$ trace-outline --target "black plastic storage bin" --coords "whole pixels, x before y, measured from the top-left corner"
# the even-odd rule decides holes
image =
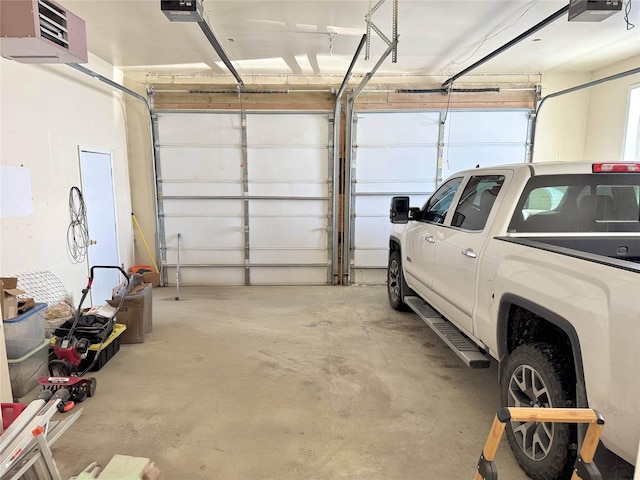
[[[79,368],[80,372],[87,368],[93,361],[97,354],[97,359],[95,363],[89,371],[98,371],[120,350],[120,338],[115,338],[98,353],[97,350],[89,350],[85,359],[81,361]]]

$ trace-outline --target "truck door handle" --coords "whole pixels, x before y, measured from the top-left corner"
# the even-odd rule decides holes
[[[425,238],[426,241],[430,243],[435,243],[436,239],[431,235],[427,235]]]
[[[462,249],[461,252],[462,254],[471,258],[475,258],[477,257],[477,253],[472,249],[468,248],[466,249]]]

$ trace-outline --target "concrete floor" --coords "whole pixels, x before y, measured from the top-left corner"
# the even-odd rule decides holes
[[[174,288],[154,288],[153,331],[142,344],[123,345],[119,353],[98,373],[97,395],[81,404],[84,413],[54,446],[54,455],[64,479],[79,472],[93,460],[104,466],[115,453],[151,458],[159,466],[163,480],[260,479],[471,479],[498,404],[496,365],[484,370],[469,370],[414,314],[396,312],[388,306],[385,287],[235,287],[181,288],[181,301],[174,301]],[[519,468],[504,440],[496,458],[500,477],[517,480],[528,478]]]

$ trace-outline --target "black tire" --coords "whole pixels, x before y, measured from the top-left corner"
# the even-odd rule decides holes
[[[97,387],[97,380],[95,377],[91,377],[87,380],[90,380],[90,384],[87,384],[86,389],[87,387],[87,396],[92,398],[95,394]]]
[[[512,352],[506,363],[501,388],[501,402],[503,406],[514,407],[575,407],[575,399],[572,360],[563,355],[557,347],[543,343],[537,343],[526,345],[521,345]],[[523,470],[534,480],[561,480],[570,478],[576,458],[577,429],[575,424],[508,422],[506,429],[507,437],[513,453]]]
[[[387,275],[387,285],[389,302],[392,308],[401,311],[409,311],[410,309],[404,302],[404,297],[406,296],[415,294],[408,286],[405,281],[402,269],[402,264],[401,255],[399,250],[390,251]]]
[[[84,401],[87,397],[87,391],[84,386],[80,387],[75,388],[75,390],[72,395],[72,400],[77,403],[80,403]]]

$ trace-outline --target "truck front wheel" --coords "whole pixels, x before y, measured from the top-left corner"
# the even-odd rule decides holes
[[[555,347],[544,342],[518,346],[508,358],[505,368],[501,388],[501,405],[511,407],[575,407],[575,402],[571,389],[570,371],[573,363]],[[510,422],[506,428],[507,437],[515,457],[522,468],[534,480],[570,479],[576,457],[576,426],[572,424],[554,423]]]
[[[404,296],[413,293],[405,283],[402,269],[401,256],[400,251],[396,250],[390,252],[387,276],[387,280],[388,296],[391,307],[397,310],[406,311],[411,310],[404,302]]]

